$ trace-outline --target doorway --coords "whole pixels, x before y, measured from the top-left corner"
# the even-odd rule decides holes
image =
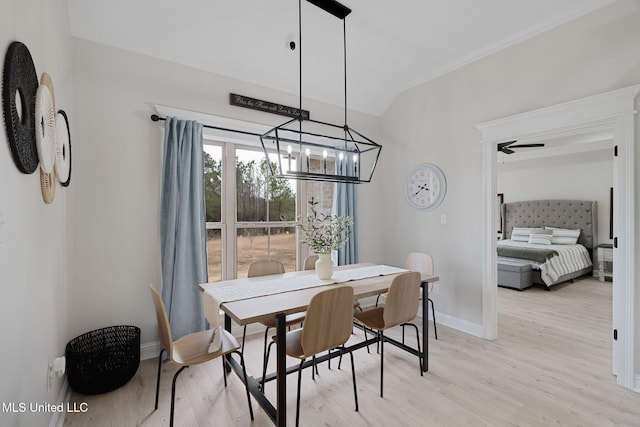
[[[495,199],[497,193],[496,160],[497,144],[515,139],[526,140],[566,137],[581,133],[611,131],[616,152],[614,159],[614,185],[618,196],[614,200],[614,211],[618,213],[614,226],[616,245],[614,252],[613,313],[612,325],[617,337],[612,344],[612,371],[617,376],[617,384],[630,389],[634,388],[635,332],[635,249],[634,244],[635,230],[635,199],[633,178],[635,174],[634,148],[636,119],[635,114],[635,99],[640,91],[640,84],[625,88],[529,112],[478,124],[477,128],[482,132],[483,154],[483,275],[483,336],[488,339],[496,339],[498,335],[497,322],[497,309],[496,226],[498,215]]]

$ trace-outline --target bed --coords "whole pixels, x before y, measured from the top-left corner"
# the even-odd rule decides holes
[[[597,226],[597,201],[566,200],[535,200],[501,204],[501,219],[503,239],[498,241],[498,271],[512,269],[514,265],[520,265],[522,271],[531,267],[531,282],[545,285],[548,290],[552,286],[592,272],[592,250],[596,246]],[[526,282],[518,286],[509,286],[522,289],[528,286]]]

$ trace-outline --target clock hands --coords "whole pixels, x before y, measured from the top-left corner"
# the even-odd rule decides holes
[[[426,187],[426,183],[425,185],[418,185],[419,190],[415,193],[414,192],[414,196],[418,195],[422,190],[428,191],[430,190]]]

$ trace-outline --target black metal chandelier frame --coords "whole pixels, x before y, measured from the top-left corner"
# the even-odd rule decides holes
[[[338,125],[310,119],[304,119],[301,115],[273,128],[261,135],[260,140],[273,177],[280,178],[319,181],[353,183],[357,184],[371,181],[382,147],[356,130],[349,127],[347,123],[347,87],[346,16],[352,13],[350,9],[334,0],[306,0],[343,21],[344,83],[344,125]],[[302,112],[302,0],[299,0],[299,94],[299,112]],[[269,154],[273,149],[278,153],[278,160],[274,165],[269,159]],[[310,167],[312,160],[321,159],[318,169]],[[327,167],[328,159],[333,159],[333,170]],[[303,126],[311,127],[313,130],[304,130]],[[321,128],[326,129],[323,133],[315,130]]]

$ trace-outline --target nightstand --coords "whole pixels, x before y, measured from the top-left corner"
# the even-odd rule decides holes
[[[596,247],[596,265],[594,266],[593,275],[599,278],[600,281],[605,281],[605,278],[613,278],[613,244],[601,244]]]

